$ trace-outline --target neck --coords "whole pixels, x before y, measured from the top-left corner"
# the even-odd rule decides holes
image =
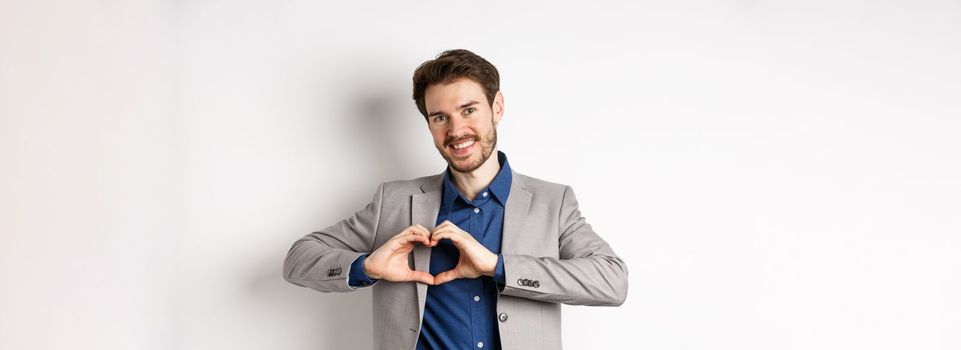
[[[473,171],[464,173],[450,168],[454,184],[469,200],[473,200],[480,191],[489,186],[500,170],[500,166],[496,149],[493,149],[490,157],[479,167]]]

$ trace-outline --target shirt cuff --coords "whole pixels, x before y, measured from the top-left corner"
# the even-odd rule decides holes
[[[350,269],[348,273],[348,285],[352,287],[362,287],[369,286],[375,283],[377,280],[369,278],[364,271],[364,262],[369,254],[363,254],[356,259],[350,266]]]
[[[495,282],[502,284],[506,284],[506,278],[504,270],[503,256],[498,253],[498,260],[496,265],[495,272],[493,278]]]

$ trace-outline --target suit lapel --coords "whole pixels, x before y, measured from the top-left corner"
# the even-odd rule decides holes
[[[440,208],[443,188],[443,173],[430,178],[421,187],[422,193],[412,195],[411,220],[412,225],[419,224],[430,230],[434,228]],[[415,270],[429,272],[431,248],[420,244],[416,244],[413,251],[414,266]],[[419,316],[422,323],[426,300],[427,285],[422,283],[415,283],[417,288]]]
[[[532,194],[525,189],[523,181],[517,173],[512,170],[512,176],[510,193],[506,204],[502,235],[501,254],[520,254],[521,250],[516,246],[517,238],[522,234],[525,220],[529,211],[532,198]],[[429,178],[421,187],[422,193],[413,195],[411,205],[411,223],[421,225],[430,230],[435,226],[441,203],[443,188],[443,173]],[[415,270],[429,272],[431,248],[418,244],[414,246],[413,254],[414,266]],[[421,283],[416,283],[420,323],[422,323],[428,286]]]
[[[524,222],[527,217],[533,195],[525,189],[523,181],[517,173],[512,170],[512,177],[511,186],[507,202],[505,205],[505,214],[502,235],[501,254],[520,254],[522,253],[516,243],[519,236],[523,234]]]

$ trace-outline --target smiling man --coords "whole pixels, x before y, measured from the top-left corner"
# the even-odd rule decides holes
[[[500,91],[498,70],[486,60],[468,50],[448,50],[417,67],[413,79],[413,98],[426,123],[436,147],[449,166],[440,174],[380,184],[370,204],[350,217],[295,241],[284,262],[284,277],[288,282],[324,292],[341,292],[373,288],[373,346],[377,349],[561,349],[561,303],[573,305],[619,306],[626,300],[628,285],[627,266],[585,220],[570,186],[548,182],[513,171],[504,152],[497,151],[497,126],[504,114],[504,99]]]

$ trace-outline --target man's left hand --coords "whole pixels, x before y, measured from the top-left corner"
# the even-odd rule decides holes
[[[435,227],[431,234],[431,247],[436,246],[441,239],[450,239],[455,246],[461,253],[457,264],[453,269],[440,273],[434,277],[434,284],[438,285],[459,278],[474,278],[482,276],[493,276],[497,265],[498,256],[479,243],[468,233],[449,221],[445,221]]]

